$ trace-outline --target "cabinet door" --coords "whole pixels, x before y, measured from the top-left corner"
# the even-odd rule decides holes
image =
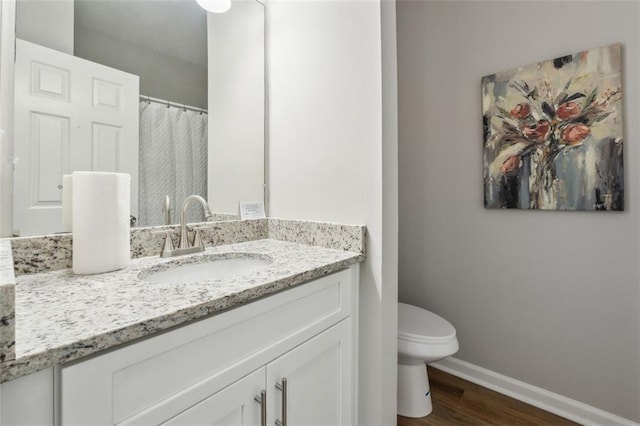
[[[265,370],[261,368],[218,392],[167,421],[162,425],[188,425],[192,426],[201,425],[227,425],[232,426],[247,425],[258,426],[261,422],[261,404],[254,399],[264,388]]]
[[[54,376],[53,367],[0,384],[0,426],[54,425]]]
[[[286,415],[286,425],[349,425],[353,423],[354,372],[352,366],[351,318],[348,318],[339,323],[287,353],[267,365],[267,389],[270,396],[268,402],[269,411],[267,424],[273,425],[278,419],[281,423]],[[283,379],[286,379],[286,398],[284,398]]]

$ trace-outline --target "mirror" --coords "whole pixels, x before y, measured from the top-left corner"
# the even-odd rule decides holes
[[[233,0],[231,9],[223,14],[206,13],[194,0],[18,0],[16,18],[16,93],[14,131],[14,151],[18,159],[14,172],[14,235],[28,235],[61,232],[62,175],[77,170],[122,171],[132,174],[132,215],[137,217],[137,226],[163,225],[168,215],[171,223],[178,223],[182,200],[191,194],[199,194],[207,199],[216,220],[237,219],[240,201],[264,201],[265,112],[264,5],[254,0]],[[202,212],[193,206],[187,217],[189,221],[202,221]],[[170,201],[170,215],[163,211],[167,194]]]

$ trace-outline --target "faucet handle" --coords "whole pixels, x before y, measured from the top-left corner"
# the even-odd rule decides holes
[[[171,236],[172,232],[170,231],[166,231],[165,233],[165,237],[162,250],[161,249],[160,257],[167,257],[171,256],[174,250],[174,246],[173,241]]]
[[[194,228],[194,239],[192,247],[196,247],[204,249],[204,243],[203,243],[200,230],[196,228],[195,230]]]

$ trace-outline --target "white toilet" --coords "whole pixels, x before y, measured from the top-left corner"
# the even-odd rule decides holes
[[[447,321],[441,317],[431,312],[409,304],[398,303],[398,415],[415,418],[427,416],[432,410],[432,404],[429,383],[425,364],[439,360],[455,354],[459,347],[455,328]]]

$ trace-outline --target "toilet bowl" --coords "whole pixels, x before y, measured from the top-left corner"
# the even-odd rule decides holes
[[[398,307],[398,415],[416,418],[426,416],[432,412],[432,406],[430,388],[425,364],[439,360],[455,354],[459,347],[455,329],[448,321],[433,313],[415,306],[399,302]]]

